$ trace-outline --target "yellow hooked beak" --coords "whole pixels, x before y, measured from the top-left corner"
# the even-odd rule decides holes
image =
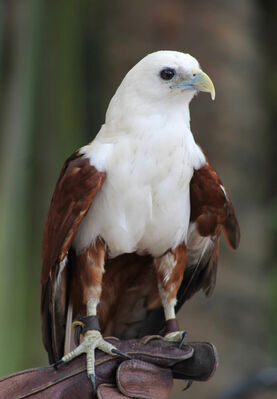
[[[212,81],[208,75],[200,69],[196,69],[192,71],[192,76],[190,80],[186,80],[178,84],[172,86],[172,88],[177,87],[181,87],[188,90],[194,90],[211,93],[211,97],[213,101],[215,98],[215,90],[214,85]]]
[[[215,90],[213,82],[207,74],[201,70],[198,70],[193,72],[194,84],[195,89],[199,91],[206,92],[210,93],[213,101],[215,98]]]

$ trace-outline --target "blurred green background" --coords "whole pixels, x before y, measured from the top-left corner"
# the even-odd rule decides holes
[[[54,186],[64,159],[95,136],[104,120],[105,110],[112,95],[127,71],[147,53],[161,49],[169,49],[188,52],[195,56],[214,81],[217,93],[216,101],[212,103],[207,95],[199,95],[191,104],[192,127],[195,137],[208,154],[233,200],[241,224],[242,238],[240,249],[233,253],[222,244],[217,287],[213,298],[207,301],[201,293],[191,300],[180,313],[181,326],[188,331],[190,340],[208,340],[216,344],[220,359],[220,367],[211,382],[194,384],[190,391],[184,394],[187,398],[212,398],[245,376],[264,366],[277,363],[277,188],[276,106],[277,102],[277,3],[273,0],[162,0],[118,1],[54,0],[0,0],[0,275],[0,376],[22,369],[47,364],[47,358],[42,345],[40,327],[40,258],[42,231]],[[171,398],[179,397],[181,384],[177,383]]]

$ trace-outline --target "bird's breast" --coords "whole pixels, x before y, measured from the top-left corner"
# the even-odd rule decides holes
[[[75,239],[75,247],[80,250],[86,247],[100,235],[108,245],[111,257],[130,252],[148,253],[154,256],[158,256],[186,239],[190,215],[189,186],[193,171],[190,152],[183,135],[178,135],[170,139],[161,137],[146,140],[125,138],[114,144],[105,161],[105,168],[107,175],[105,182],[80,226]]]

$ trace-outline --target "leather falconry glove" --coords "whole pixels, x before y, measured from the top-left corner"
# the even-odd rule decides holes
[[[188,343],[179,348],[177,344],[164,341],[160,336],[149,336],[138,340],[121,341],[116,338],[107,338],[109,342],[116,343],[117,348],[130,356],[132,360],[125,360],[120,357],[112,357],[100,351],[96,351],[96,377],[97,393],[93,393],[91,383],[86,374],[86,361],[84,355],[62,365],[57,370],[53,366],[27,370],[8,376],[0,380],[0,399],[21,399],[25,398],[40,399],[50,398],[55,399],[90,399],[94,397],[100,399],[113,399],[136,398],[152,399],[156,398],[167,399],[173,384],[173,378],[191,381],[206,381],[213,375],[217,366],[217,356],[215,347],[211,343],[201,342],[194,342]]]

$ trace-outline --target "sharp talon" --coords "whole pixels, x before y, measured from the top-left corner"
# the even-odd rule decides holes
[[[116,354],[122,357],[123,358],[130,360],[131,358],[129,355],[124,353],[117,349],[112,349],[111,352]]]
[[[184,332],[182,338],[182,339],[178,347],[179,348],[181,349],[187,336],[187,332]]]
[[[95,375],[93,374],[89,374],[89,377],[91,381],[93,389],[94,394],[96,394],[96,382]]]
[[[182,391],[185,391],[189,389],[193,382],[193,380],[189,380],[186,386],[185,387]]]
[[[80,345],[80,335],[82,331],[82,327],[80,326],[75,326],[74,337],[74,342],[76,346],[76,347]]]
[[[63,360],[59,360],[59,361],[53,364],[53,367],[57,370],[59,367],[60,366],[65,362]]]

